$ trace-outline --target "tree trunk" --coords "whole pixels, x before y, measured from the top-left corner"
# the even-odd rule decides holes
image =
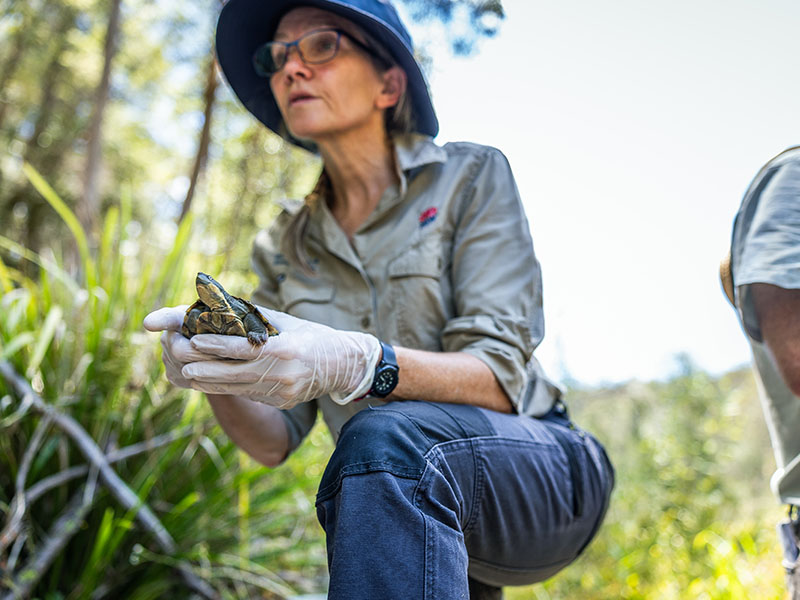
[[[189,212],[199,178],[205,167],[207,162],[210,141],[212,116],[214,108],[218,83],[216,57],[212,43],[211,54],[209,60],[206,83],[203,96],[204,100],[204,122],[201,131],[194,163],[190,179],[190,184],[186,194],[178,222],[182,222]]]
[[[42,90],[32,134],[27,138],[22,154],[24,160],[33,164],[40,170],[47,172],[39,163],[41,149],[38,145],[38,139],[50,123],[56,108],[58,97],[56,92],[61,80],[64,67],[60,62],[67,47],[67,32],[74,26],[75,13],[70,9],[65,9],[52,33],[58,43],[41,78],[41,86]],[[28,213],[27,226],[23,242],[27,247],[35,250],[39,248],[40,219],[42,212],[39,208],[42,201],[37,196],[35,200],[28,202]],[[0,214],[4,219],[17,202],[25,200],[29,196],[30,186],[25,181],[0,202]]]
[[[101,166],[102,148],[102,127],[104,114],[109,95],[110,85],[111,66],[118,46],[117,42],[120,26],[120,16],[121,0],[111,0],[108,26],[104,46],[104,61],[101,79],[95,91],[94,105],[87,138],[87,158],[83,183],[83,194],[76,208],[77,215],[87,234],[91,238],[99,217],[100,208],[99,204],[98,181]]]
[[[7,88],[21,61],[22,54],[32,29],[29,13],[25,12],[23,16],[23,21],[16,33],[11,43],[12,49],[0,72],[0,130],[4,121],[6,111],[10,103],[10,99],[6,97]]]

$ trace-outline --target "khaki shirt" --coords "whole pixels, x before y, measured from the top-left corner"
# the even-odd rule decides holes
[[[544,336],[541,275],[519,193],[506,158],[496,149],[469,143],[449,143],[440,148],[430,138],[414,134],[394,141],[400,185],[388,188],[375,210],[349,241],[322,200],[311,214],[305,240],[315,276],[305,275],[280,253],[282,234],[302,203],[288,204],[269,230],[258,233],[251,261],[260,281],[253,302],[340,329],[366,331],[393,345],[432,351],[468,352],[488,365],[520,414],[539,416],[547,412],[561,392],[546,378],[532,353]],[[326,396],[284,412],[293,450],[313,426],[318,408],[336,441],[343,424],[356,412],[381,400],[364,400],[340,406]]]
[[[735,220],[731,250],[731,263],[736,292],[735,297],[741,323],[750,343],[764,413],[774,452],[777,468],[771,479],[771,486],[775,494],[786,503],[800,506],[800,398],[794,395],[784,380],[774,358],[764,343],[751,295],[750,284],[767,283],[787,289],[800,289],[800,146],[783,152],[765,165],[754,179],[745,195]]]

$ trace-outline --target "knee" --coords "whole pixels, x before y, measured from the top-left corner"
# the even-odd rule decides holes
[[[355,415],[346,423],[342,430],[336,447],[323,475],[319,491],[320,495],[333,492],[340,484],[342,477],[380,471],[388,472],[401,477],[418,479],[422,474],[426,465],[425,454],[432,444],[411,418],[401,411],[386,407],[368,407]]]

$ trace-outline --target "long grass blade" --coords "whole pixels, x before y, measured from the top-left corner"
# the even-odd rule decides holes
[[[68,273],[67,273],[51,260],[47,259],[4,236],[0,235],[0,247],[16,254],[28,261],[47,271],[65,285],[72,296],[78,293],[79,287]]]
[[[104,512],[99,526],[97,530],[91,553],[85,567],[78,585],[86,592],[80,596],[83,598],[87,597],[91,590],[95,588],[99,573],[104,567],[107,561],[103,559],[107,554],[107,549],[114,525],[114,510],[108,506]]]
[[[3,334],[10,335],[19,328],[25,327],[24,322],[26,313],[31,302],[32,292],[26,288],[17,288],[5,294],[0,302],[0,308],[3,312]]]
[[[23,172],[34,187],[59,215],[70,230],[77,244],[84,270],[88,289],[93,289],[96,284],[96,272],[93,259],[90,254],[87,236],[76,216],[33,166],[26,162],[23,166]]]
[[[156,299],[160,300],[163,296],[165,292],[165,281],[169,281],[170,275],[174,275],[174,272],[188,243],[192,229],[193,218],[190,213],[184,220],[179,227],[172,247],[155,279],[153,289],[156,294]]]
[[[21,349],[34,343],[36,339],[32,332],[22,332],[11,339],[8,343],[4,344],[0,343],[0,348],[3,350],[0,353],[0,357],[4,359],[9,359],[17,353]]]
[[[111,206],[106,213],[103,226],[103,231],[100,243],[98,265],[99,263],[99,279],[100,285],[107,290],[111,287],[111,274],[113,270],[112,253],[115,239],[118,232],[119,208]]]
[[[54,305],[49,312],[38,336],[26,371],[26,375],[29,379],[33,377],[40,365],[55,334],[56,329],[61,322],[63,313],[60,307]]]
[[[9,270],[3,261],[1,256],[0,259],[0,285],[2,288],[3,293],[10,292],[14,287],[12,283],[11,274]]]

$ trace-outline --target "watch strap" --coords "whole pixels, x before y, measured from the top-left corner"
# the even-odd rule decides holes
[[[382,351],[382,355],[376,366],[371,385],[368,392],[353,401],[358,401],[367,397],[384,398],[390,394],[396,386],[399,373],[399,368],[394,349],[391,345],[379,340]],[[388,390],[383,393],[376,389],[376,381],[379,377],[383,379],[387,377],[395,379]]]

